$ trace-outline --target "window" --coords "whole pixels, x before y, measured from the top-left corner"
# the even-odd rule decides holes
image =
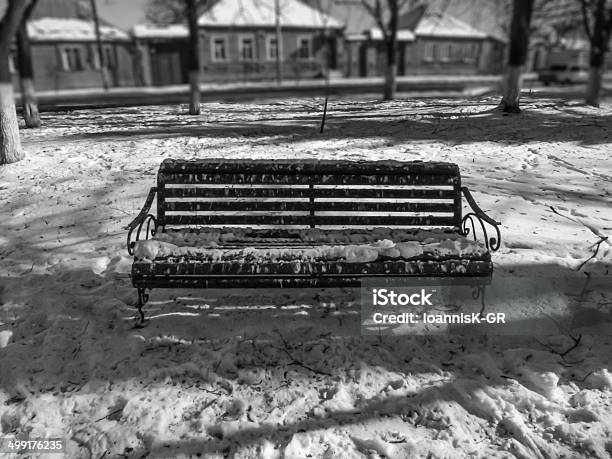
[[[440,50],[440,61],[445,62],[449,62],[451,59],[452,47],[451,43],[445,43],[441,45]]]
[[[278,45],[277,41],[276,36],[270,35],[268,37],[267,35],[266,46],[266,55],[268,60],[276,60],[278,55]]]
[[[255,59],[255,40],[253,35],[243,35],[245,36],[240,36],[239,41],[240,55],[240,59],[244,61],[251,61]]]
[[[80,71],[84,70],[82,51],[81,47],[65,47],[61,49],[61,57],[62,69],[65,71]]]
[[[435,44],[430,42],[426,42],[424,46],[424,61],[428,62],[432,62],[435,60],[436,50],[436,46]]]
[[[298,37],[297,42],[298,47],[297,54],[298,59],[310,59],[312,56],[312,41],[310,36],[301,36],[303,37]]]
[[[463,58],[464,62],[472,62],[476,60],[478,56],[479,52],[479,47],[478,43],[469,43],[465,45],[464,52],[464,56]]]
[[[17,68],[16,53],[14,52],[10,52],[8,59],[8,64],[10,73],[13,74],[17,72]]]
[[[104,58],[103,62],[104,62],[105,67],[110,68],[114,67],[114,61],[115,63],[114,55],[114,51],[112,45],[104,45],[102,50]],[[90,63],[92,68],[99,70],[100,68],[100,60],[97,45],[93,45],[92,44],[93,48],[90,55]]]
[[[211,37],[211,54],[213,62],[220,62],[227,61],[229,56],[228,55],[227,37]]]
[[[104,65],[107,67],[114,67],[114,51],[112,47],[110,46],[105,46],[103,49],[104,61]]]

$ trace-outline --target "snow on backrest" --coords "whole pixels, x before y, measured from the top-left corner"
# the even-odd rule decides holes
[[[433,162],[362,161],[356,162],[325,160],[164,160],[158,174],[158,218],[162,226],[322,227],[327,228],[360,227],[457,227],[461,221],[460,175],[457,165],[451,163]]]

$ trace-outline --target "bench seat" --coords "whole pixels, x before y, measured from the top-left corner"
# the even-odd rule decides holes
[[[363,240],[364,232],[313,232],[310,236],[311,242],[290,242],[290,234],[268,233],[278,237],[265,237],[265,232],[246,233],[227,229],[202,234],[186,231],[176,231],[145,241],[137,241],[134,250],[136,259],[132,271],[133,280],[142,280],[141,285],[152,285],[163,288],[189,285],[210,287],[225,285],[227,280],[242,278],[243,284],[253,281],[264,282],[269,286],[286,286],[292,282],[312,280],[327,278],[327,282],[342,281],[343,285],[358,285],[361,277],[392,276],[469,276],[473,277],[490,276],[493,268],[489,252],[483,244],[452,232],[420,231],[407,241],[396,243],[390,240],[374,241],[370,244],[336,244],[327,242],[344,238],[348,240]],[[181,243],[202,242],[201,246],[175,245],[165,241]],[[308,239],[308,232],[302,232],[303,239]],[[395,247],[408,248],[400,253]]]
[[[490,252],[499,249],[500,239],[499,223],[484,213],[477,205],[468,189],[462,186],[458,165],[449,163],[412,161],[270,160],[177,160],[167,159],[160,165],[156,187],[152,187],[139,214],[128,226],[128,252],[133,255],[132,283],[138,290],[138,309],[143,322],[142,308],[148,299],[145,289],[164,288],[252,287],[318,287],[359,286],[363,277],[453,277],[477,278],[483,285],[489,282],[493,269]],[[472,210],[463,216],[462,194]],[[157,203],[156,216],[149,212],[155,199]],[[483,235],[482,242],[476,240],[477,230]],[[492,227],[493,237],[487,234]]]

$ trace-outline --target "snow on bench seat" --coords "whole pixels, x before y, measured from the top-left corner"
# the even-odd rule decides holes
[[[351,263],[364,263],[379,260],[437,260],[466,258],[471,259],[490,259],[490,255],[483,244],[452,232],[437,230],[406,231],[381,228],[370,230],[357,230],[325,231],[318,229],[264,231],[245,228],[228,228],[219,230],[187,231],[174,231],[157,234],[153,239],[135,242],[134,254],[137,260],[150,261],[158,259],[193,259],[202,262],[231,262],[254,263],[285,261],[345,261]]]

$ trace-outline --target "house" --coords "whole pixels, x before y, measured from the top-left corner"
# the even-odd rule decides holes
[[[110,86],[127,86],[135,84],[131,38],[126,32],[108,25],[101,25],[100,30],[102,42],[102,60],[98,53],[94,22],[75,18],[55,18],[47,17],[29,21],[27,25],[28,35],[30,39],[34,73],[34,79],[36,90],[51,90],[102,87],[101,60],[108,70]]]
[[[487,34],[446,13],[438,11],[425,11],[414,27],[415,41],[410,50],[411,73],[420,74],[467,74],[488,73],[481,66],[481,59],[483,55],[485,41],[487,41]]]
[[[30,43],[35,86],[37,90],[58,90],[97,87],[102,87],[101,60],[106,66],[110,86],[126,86],[135,84],[132,42],[131,36],[123,30],[101,21],[102,57],[98,55],[95,28],[91,12],[85,4],[76,0],[39,0],[26,27]],[[16,88],[18,84],[16,49],[15,43],[11,50],[11,57],[9,64]]]
[[[500,73],[503,65],[504,41],[493,37],[444,11],[421,6],[415,9],[400,11],[399,24],[397,38],[398,42],[397,69],[398,75],[430,74],[484,74]],[[382,33],[376,21],[362,3],[351,0],[337,0],[330,4],[334,16],[345,23],[346,48],[347,58],[344,73],[349,77],[383,76],[386,66],[386,51]]]
[[[312,78],[323,74],[324,70],[338,68],[343,57],[342,24],[330,16],[298,0],[280,0],[279,20],[281,41],[277,43],[275,0],[252,0],[237,2],[233,0],[218,0],[202,13],[198,20],[202,71],[202,80],[207,82],[222,81],[270,80],[275,78],[277,57],[279,53],[283,78],[289,79]],[[186,25],[178,24],[163,26],[139,23],[132,30],[140,56],[145,83],[156,85],[185,83],[187,79],[187,47],[188,31]]]

